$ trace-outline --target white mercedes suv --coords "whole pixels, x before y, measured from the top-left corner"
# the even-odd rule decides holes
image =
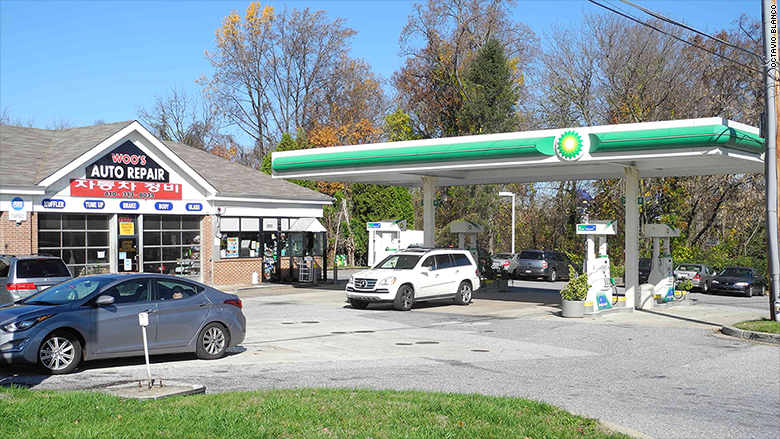
[[[364,309],[371,303],[379,302],[392,303],[397,310],[409,311],[414,303],[438,299],[453,299],[456,304],[467,305],[471,302],[472,292],[480,288],[478,268],[469,251],[456,249],[409,248],[390,255],[371,269],[357,273],[350,278],[346,286],[346,296],[353,308]]]

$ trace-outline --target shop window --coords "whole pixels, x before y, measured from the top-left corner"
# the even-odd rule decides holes
[[[220,218],[219,229],[222,235],[220,250],[220,258],[259,258],[264,256],[263,234],[259,231],[261,222],[260,218],[246,217],[247,218],[229,217]]]
[[[39,252],[53,255],[63,259],[74,276],[79,276],[90,274],[106,273],[110,271],[109,246],[109,215],[40,213],[38,220],[38,246]]]
[[[313,253],[314,256],[324,256],[325,233],[314,233]]]
[[[200,216],[158,215],[144,215],[143,220],[143,271],[147,272],[180,275],[199,275],[201,266],[200,255]]]

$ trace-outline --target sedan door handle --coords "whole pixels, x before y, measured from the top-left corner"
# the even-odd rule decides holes
[[[208,305],[210,303],[208,302],[201,302],[197,305],[200,307],[204,307]]]
[[[142,312],[149,314],[153,314],[159,312],[155,309],[148,309]]]

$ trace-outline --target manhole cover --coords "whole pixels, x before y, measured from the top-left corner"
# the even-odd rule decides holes
[[[424,345],[432,345],[439,344],[439,342],[435,341],[419,341],[414,343]]]
[[[394,344],[396,345],[403,346],[409,346],[413,345],[413,343],[403,342],[398,342]]]
[[[359,331],[354,331],[354,333],[359,333],[363,334],[364,333],[373,333],[376,331],[370,330],[357,330]]]
[[[474,352],[478,352],[482,353],[489,352],[489,350],[483,349],[473,349],[470,351]]]

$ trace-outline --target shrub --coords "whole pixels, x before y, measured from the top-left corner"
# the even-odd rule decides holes
[[[563,300],[576,301],[584,300],[587,296],[587,292],[590,287],[587,282],[587,274],[584,273],[577,276],[575,271],[571,266],[569,269],[569,281],[565,287],[560,292]]]

